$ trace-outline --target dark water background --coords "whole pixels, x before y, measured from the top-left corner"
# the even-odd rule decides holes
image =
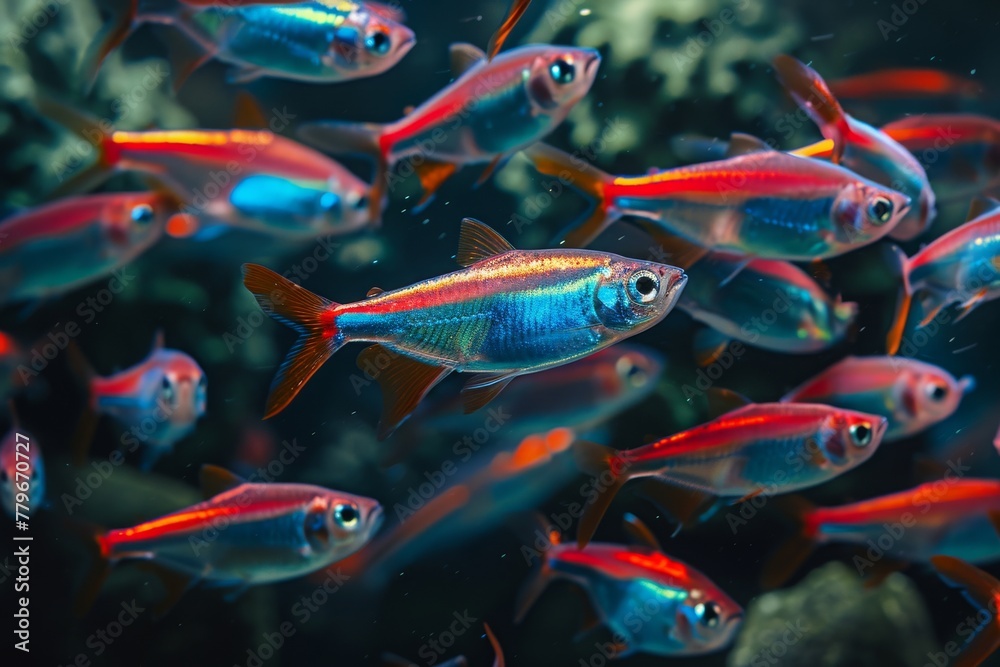
[[[372,665],[385,649],[426,665],[428,642],[447,630],[457,612],[477,620],[441,658],[465,654],[474,666],[493,659],[479,627],[489,621],[513,665],[575,665],[590,660],[605,633],[573,641],[584,613],[570,586],[554,586],[519,627],[511,623],[516,592],[529,574],[517,532],[500,528],[459,547],[448,545],[398,574],[380,592],[344,588],[302,625],[291,609],[299,599],[315,591],[315,582],[295,581],[252,589],[232,604],[216,591],[195,589],[161,622],[144,613],[99,656],[92,635],[115,620],[124,600],[146,606],[160,595],[156,581],[130,567],[120,568],[87,618],[73,618],[69,606],[87,567],[87,555],[67,521],[62,497],[95,468],[74,469],[65,450],[83,399],[60,356],[21,407],[24,422],[43,445],[49,473],[49,510],[32,519],[32,664],[69,664],[78,654],[104,665],[242,665],[283,622],[293,622],[296,632],[265,665]],[[249,236],[199,246],[168,240],[135,263],[136,281],[92,322],[82,322],[76,306],[94,290],[87,286],[20,319],[16,308],[0,314],[0,328],[29,343],[75,319],[83,324],[78,342],[97,369],[105,373],[134,364],[147,354],[154,331],[164,329],[168,346],[192,353],[209,375],[208,415],[148,476],[123,467],[102,483],[73,517],[111,526],[129,525],[190,503],[200,464],[233,465],[249,429],[264,429],[271,442],[294,441],[306,449],[279,479],[317,483],[377,498],[390,511],[448,455],[453,438],[429,438],[403,468],[384,472],[377,463],[386,445],[373,439],[381,401],[374,385],[356,394],[349,379],[356,372],[353,347],[334,356],[289,409],[263,427],[258,422],[271,376],[294,335],[268,320],[231,351],[225,341],[256,308],[239,283],[239,263],[257,260],[281,271],[312,254],[313,244],[284,247]],[[773,2],[775,12],[796,17],[801,33],[791,51],[830,78],[886,67],[938,66],[979,80],[989,94],[978,103],[936,102],[880,116],[857,114],[872,122],[922,110],[975,109],[996,116],[1000,111],[1000,6],[995,2],[926,0],[886,41],[877,22],[892,19],[893,2]],[[576,197],[563,197],[523,234],[507,223],[519,209],[519,196],[490,184],[471,191],[478,174],[469,169],[447,184],[433,204],[419,217],[401,211],[408,202],[394,200],[378,233],[336,240],[341,249],[335,260],[320,264],[306,286],[342,302],[360,298],[373,285],[390,289],[452,270],[459,219],[471,215],[492,224],[519,247],[537,247],[583,204]],[[915,355],[960,375],[973,373],[979,385],[952,418],[919,437],[885,446],[865,466],[807,495],[819,503],[838,503],[907,488],[915,482],[911,462],[916,452],[968,457],[983,475],[1000,472],[991,442],[997,426],[997,308],[993,303],[935,335]],[[505,10],[504,3],[443,0],[404,3],[419,44],[394,70],[376,78],[330,87],[264,79],[247,87],[266,109],[287,108],[299,121],[324,118],[388,121],[448,84],[447,45],[458,40],[484,45]],[[793,138],[782,137],[774,123],[793,108],[780,92],[766,60],[736,62],[739,87],[728,96],[699,92],[671,100],[641,65],[598,80],[591,94],[598,123],[605,104],[653,118],[638,147],[599,159],[606,170],[632,174],[675,164],[668,140],[682,131],[723,136],[736,130],[777,137],[788,149],[818,136],[808,124]],[[830,262],[834,290],[863,305],[855,339],[824,354],[792,357],[750,349],[719,382],[761,401],[773,398],[847,354],[879,354],[895,288],[877,247]],[[789,528],[767,511],[735,535],[718,519],[668,540],[670,528],[652,507],[625,493],[615,507],[634,511],[653,525],[670,553],[700,568],[745,607],[761,592],[756,582],[761,562]],[[614,421],[612,444],[636,446],[649,434],[667,434],[705,419],[704,405],[685,402],[679,387],[697,378],[690,351],[694,324],[680,312],[636,340],[664,352],[670,363],[656,395]],[[0,164],[0,201],[10,208],[41,201],[45,151],[56,133],[22,105],[3,102],[12,122],[0,139],[5,154],[37,142],[39,161]],[[237,87],[225,84],[223,64],[210,63],[183,88],[177,99],[204,127],[226,127]],[[970,608],[924,567],[907,570],[925,601],[939,642],[947,641]],[[78,86],[57,59],[36,49],[27,70],[39,81],[78,102]],[[147,27],[130,40],[124,51],[127,60],[161,56],[166,47],[155,39],[160,29]],[[727,653],[675,661],[636,655],[623,664],[724,665]],[[105,462],[121,434],[116,424],[101,424],[92,456]],[[658,23],[655,39],[680,43],[694,35],[689,24]],[[645,246],[622,236],[621,224],[597,246],[623,252]],[[545,21],[546,4],[538,0],[513,38],[519,44],[530,25]],[[573,482],[541,510],[551,514],[574,500],[580,482]],[[962,222],[965,204],[942,212],[933,235]],[[830,559],[850,557],[849,549],[821,549],[798,575]],[[601,529],[601,541],[623,540],[620,529],[609,519]],[[570,149],[571,121],[553,135],[552,143]],[[558,30],[556,42],[571,43],[577,23]],[[600,44],[606,67],[615,60],[616,45]],[[448,382],[434,392],[455,392],[458,382]],[[19,653],[2,664],[27,664]],[[11,530],[5,523],[0,538],[8,545]],[[133,182],[118,176],[107,189]],[[98,114],[107,100],[87,103]],[[536,178],[526,197],[542,191]],[[693,78],[707,87],[708,71]],[[47,30],[63,29],[57,15]],[[580,8],[614,2],[595,0]]]

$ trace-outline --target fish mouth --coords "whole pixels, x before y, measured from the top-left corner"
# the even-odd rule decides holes
[[[584,52],[585,61],[584,68],[585,75],[589,80],[593,80],[596,76],[597,70],[601,62],[601,57],[599,52],[593,49],[589,49]]]
[[[381,527],[384,522],[385,516],[384,511],[381,505],[377,505],[370,511],[368,519],[370,526],[368,531],[369,535],[374,535]]]
[[[409,32],[400,43],[397,49],[397,53],[402,56],[409,52],[415,45],[417,40],[415,34]]]

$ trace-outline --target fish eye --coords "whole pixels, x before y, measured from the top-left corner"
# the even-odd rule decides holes
[[[342,528],[350,530],[356,527],[359,522],[359,512],[357,507],[352,504],[342,504],[335,507],[334,518],[337,524]]]
[[[629,384],[634,387],[638,387],[643,385],[647,382],[648,378],[646,371],[641,367],[625,359],[623,366],[624,366],[623,373]]]
[[[714,602],[700,603],[695,606],[695,612],[698,617],[700,622],[707,627],[713,628],[719,624],[722,615],[720,606]]]
[[[377,30],[366,36],[365,45],[366,50],[377,55],[385,55],[389,52],[391,44],[391,40],[389,36],[385,31]]]
[[[926,387],[926,393],[931,400],[937,402],[943,401],[947,396],[948,392],[947,387],[939,384],[931,384]]]
[[[131,213],[131,221],[144,225],[150,223],[154,218],[154,212],[151,206],[147,204],[141,204],[132,208]]]
[[[863,423],[854,424],[850,426],[849,432],[852,440],[855,445],[863,447],[871,443],[872,439],[872,430],[871,425],[867,422],[861,422]]]
[[[892,218],[894,207],[891,201],[887,198],[883,196],[877,196],[869,203],[868,210],[868,216],[872,222],[879,225],[889,222]]]
[[[647,304],[653,302],[658,295],[660,287],[659,277],[653,272],[646,270],[639,270],[632,274],[628,282],[627,289],[629,297],[638,304]]]
[[[575,74],[575,69],[571,63],[563,59],[558,59],[550,65],[549,72],[552,78],[556,83],[563,84],[569,84],[574,80]]]
[[[366,210],[369,205],[369,200],[367,196],[361,195],[354,204],[354,208],[357,210]]]

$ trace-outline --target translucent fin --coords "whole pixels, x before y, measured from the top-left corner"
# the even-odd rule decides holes
[[[479,374],[470,379],[462,390],[461,395],[463,400],[464,412],[468,414],[477,411],[491,402],[509,383],[516,376],[511,374]]]
[[[472,218],[464,218],[461,224],[458,248],[456,260],[460,266],[467,267],[489,257],[508,252],[515,249],[504,237],[490,227],[479,221]]]
[[[358,359],[359,368],[376,368],[381,369],[375,377],[382,391],[383,403],[383,411],[378,427],[378,438],[384,441],[410,415],[419,403],[433,387],[451,372],[452,368],[427,364],[391,351],[377,344],[367,348],[360,353]]]
[[[464,43],[456,43],[449,46],[450,65],[452,76],[458,78],[478,64],[486,60],[486,54],[480,49],[472,44]]]
[[[842,158],[845,146],[845,140],[850,132],[849,120],[820,75],[811,68],[794,58],[786,55],[779,55],[772,61],[781,82],[793,97],[800,108],[807,112],[820,129],[824,137],[832,140],[834,144],[830,160],[838,165]]]
[[[199,485],[204,498],[208,499],[244,484],[247,480],[219,466],[204,464],[199,471]]]
[[[487,49],[487,59],[492,60],[502,48],[505,42],[514,28],[529,6],[531,0],[513,0],[507,15],[501,25],[491,37]]]

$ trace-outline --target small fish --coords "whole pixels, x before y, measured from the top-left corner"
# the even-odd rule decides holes
[[[84,78],[91,86],[96,79],[105,58],[144,23],[166,24],[179,29],[195,48],[184,48],[178,43],[171,53],[175,90],[196,69],[213,57],[236,67],[229,82],[243,83],[265,76],[320,83],[337,83],[381,74],[394,66],[411,50],[416,41],[413,31],[401,23],[405,18],[401,11],[379,2],[343,0],[310,0],[268,3],[240,0],[233,2],[226,0],[130,0],[127,9],[92,44],[84,60]]]
[[[974,379],[968,376],[958,380],[942,368],[912,359],[888,356],[858,357],[850,356],[831,366],[782,397],[782,402],[821,403],[847,409],[882,415],[888,419],[888,428],[884,436],[884,441],[900,440],[916,434],[953,414],[958,407],[962,397],[974,387]]]
[[[907,117],[883,126],[882,131],[905,147],[922,162],[938,199],[944,201],[966,200],[979,194],[1000,193],[1000,120],[973,114],[925,114]]]
[[[771,495],[790,492],[823,483],[858,466],[870,458],[881,442],[888,423],[884,417],[816,404],[764,403],[746,405],[693,428],[632,450],[617,451],[598,445],[579,448],[581,468],[589,474],[611,478],[604,493],[594,495],[582,517],[578,532],[578,544],[582,547],[589,541],[616,493],[631,479],[649,477],[662,484],[646,485],[648,492],[659,495],[661,505],[682,524],[687,525],[711,508],[720,499],[738,500],[764,493]]]
[[[896,68],[876,71],[831,81],[829,87],[833,95],[839,98],[864,99],[908,98],[925,97],[953,97],[958,96],[970,98],[978,97],[983,87],[976,81],[951,73],[933,69],[907,68]]]
[[[99,376],[89,366],[75,345],[70,346],[70,361],[86,389],[89,401],[77,430],[74,449],[78,463],[84,459],[99,417],[104,414],[110,416],[131,431],[122,436],[122,444],[132,451],[141,446],[142,469],[148,469],[177,442],[192,433],[198,419],[205,415],[207,394],[207,377],[197,362],[184,352],[165,348],[161,331],[154,338],[152,350],[147,358],[135,366],[106,377]]]
[[[373,188],[380,194],[372,197],[372,217],[377,217],[382,192],[401,178],[390,173],[394,165],[412,159],[410,165],[419,176],[424,195],[417,206],[418,210],[428,203],[438,187],[462,166],[490,163],[479,181],[487,179],[499,165],[517,152],[552,132],[587,93],[594,82],[601,58],[594,49],[544,45],[523,46],[504,53],[491,60],[478,48],[469,44],[456,44],[451,47],[452,70],[456,80],[396,122],[384,125],[337,122],[306,123],[299,127],[299,136],[307,142],[329,152],[365,154],[377,159],[378,169]]]
[[[273,380],[264,418],[274,416],[289,404],[319,367],[344,344],[355,341],[375,342],[358,357],[359,368],[370,369],[383,390],[383,412],[378,435],[386,438],[414,409],[430,389],[453,371],[476,373],[463,390],[465,411],[472,412],[489,403],[514,377],[559,366],[584,357],[656,325],[669,313],[688,279],[681,270],[663,264],[624,258],[614,254],[581,250],[517,250],[493,229],[472,219],[462,221],[457,260],[463,269],[389,292],[374,287],[362,301],[340,305],[312,293],[260,265],[244,264],[244,284],[265,312],[296,329],[301,336]]]
[[[697,321],[712,327],[696,333],[696,357],[701,365],[709,364],[725,351],[733,340],[775,352],[799,354],[817,352],[830,348],[844,339],[858,312],[857,304],[830,297],[808,273],[786,261],[757,259],[748,263],[740,256],[712,253],[685,269],[691,279],[677,306]]]
[[[1000,202],[990,199],[976,199],[970,208],[966,223],[936,239],[909,258],[899,249],[895,248],[902,280],[902,288],[893,326],[887,337],[888,354],[895,354],[899,349],[913,297],[920,296],[922,316],[917,328],[928,326],[943,308],[953,303],[959,303],[959,313],[954,322],[960,321],[981,304],[1000,297]]]
[[[138,258],[158,241],[179,209],[179,203],[170,195],[153,192],[98,194],[66,198],[18,213],[0,223],[0,303],[10,303],[55,297],[112,274]]]
[[[15,518],[18,513],[31,516],[44,504],[45,490],[45,473],[41,450],[38,440],[18,425],[17,415],[11,405],[11,414],[13,418],[13,426],[0,442],[0,503],[10,517]]]
[[[963,589],[966,599],[977,607],[979,611],[974,619],[970,617],[958,624],[957,630],[964,644],[951,663],[956,667],[975,667],[981,664],[1000,647],[1000,623],[997,619],[997,611],[1000,606],[1000,581],[982,570],[958,558],[942,555],[931,557],[931,563],[941,576],[954,587]],[[948,646],[952,646],[956,642],[949,642]]]
[[[184,216],[173,220],[168,232],[184,237],[203,230],[201,220],[293,240],[309,240],[320,236],[350,233],[379,223],[368,217],[370,187],[341,164],[310,148],[266,129],[111,131],[102,122],[45,96],[35,100],[40,111],[92,143],[98,155],[94,164],[64,181],[55,194],[92,189],[120,171],[137,171],[150,178],[183,202]]]
[[[817,544],[846,543],[868,548],[878,545],[879,555],[875,560],[890,559],[900,562],[927,562],[935,555],[947,555],[978,563],[994,561],[1000,558],[1000,538],[995,527],[1000,523],[1000,481],[962,477],[958,473],[907,490],[836,507],[815,508],[802,499],[794,498],[791,512],[800,523],[800,534],[780,547],[766,566],[762,577],[768,586],[783,582],[799,568]],[[856,560],[856,564],[872,567],[870,555],[864,563]]]
[[[550,146],[538,143],[524,151],[539,172],[569,180],[571,186],[590,195],[596,203],[593,213],[564,232],[565,244],[574,247],[586,246],[614,221],[627,214],[648,220],[702,248],[760,258],[810,261],[835,256],[868,244],[887,234],[909,210],[909,198],[835,165],[776,151],[760,140],[748,135],[733,135],[727,159],[671,169],[633,177],[611,175]]]
[[[774,67],[780,79],[801,109],[805,111],[818,126],[824,137],[833,142],[831,160],[846,167],[864,177],[888,186],[908,197],[913,204],[890,233],[891,238],[906,240],[915,238],[928,229],[935,215],[935,195],[924,169],[911,152],[883,132],[846,114],[820,75],[811,68],[792,57],[780,55],[774,59]],[[809,154],[807,148],[798,154]]]
[[[383,517],[382,506],[372,499],[311,485],[287,483],[251,483],[215,466],[202,466],[201,485],[207,501],[132,527],[106,531],[95,536],[99,556],[79,601],[80,607],[95,596],[112,566],[122,561],[141,560],[158,572],[170,590],[172,598],[161,606],[161,610],[196,583],[234,589],[234,596],[250,586],[271,583],[303,576],[336,562],[360,549],[380,527]]]
[[[583,588],[597,613],[595,618],[588,619],[587,626],[605,625],[616,637],[614,658],[619,658],[638,653],[672,657],[701,655],[723,649],[731,643],[742,625],[743,609],[705,575],[683,562],[666,555],[650,530],[633,515],[626,514],[625,527],[635,546],[595,543],[581,549],[575,545],[559,543],[558,532],[551,531],[545,536],[538,530],[539,540],[548,542],[541,569],[523,592],[517,620],[521,619],[550,582],[561,579],[567,580]]]

